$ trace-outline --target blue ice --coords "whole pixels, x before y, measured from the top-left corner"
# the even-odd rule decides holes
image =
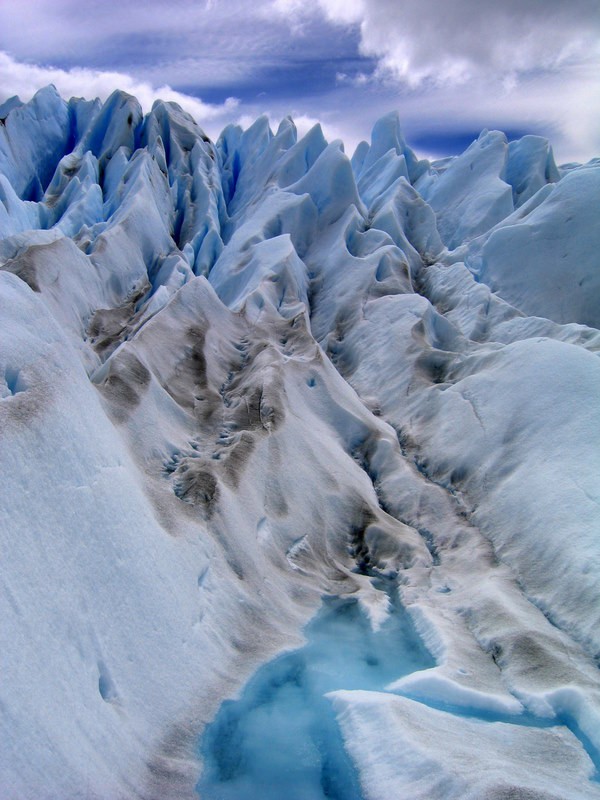
[[[200,745],[204,768],[197,789],[204,800],[360,800],[361,794],[356,772],[344,748],[331,705],[325,694],[336,689],[382,690],[391,681],[416,670],[433,666],[433,660],[422,644],[407,614],[397,601],[393,601],[390,616],[376,633],[356,600],[326,598],[319,612],[305,630],[307,641],[302,648],[282,655],[260,668],[246,686],[239,699],[223,703],[214,721],[206,729]]]

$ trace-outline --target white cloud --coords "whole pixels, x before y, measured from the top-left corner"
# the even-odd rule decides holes
[[[78,0],[0,0],[0,49],[21,61],[57,65],[62,67],[83,66],[106,70],[117,69],[157,85],[162,82],[178,86],[217,86],[240,84],[260,75],[262,67],[274,67],[288,59],[290,32],[280,16],[272,13],[271,0],[159,0],[145,0],[142,12],[135,0],[106,0],[82,3]],[[305,48],[313,46],[312,39],[306,39]]]
[[[298,131],[298,138],[302,137],[312,128],[317,124],[321,125],[325,137],[328,142],[341,139],[345,146],[347,143],[346,131],[344,127],[331,121],[317,118],[307,114],[297,113],[299,114],[292,115]]]
[[[346,131],[345,127],[330,121],[324,121],[305,113],[298,111],[292,111],[286,114],[282,114],[276,111],[262,112],[267,116],[271,130],[276,132],[279,126],[280,121],[286,116],[291,116],[297,129],[298,141],[316,125],[320,123],[325,139],[329,142],[340,139],[345,143],[345,135]],[[250,113],[244,113],[237,118],[236,123],[244,129],[246,129],[252,125],[258,115],[254,115]]]
[[[237,114],[238,101],[234,98],[230,98],[220,105],[206,103],[196,98],[174,90],[167,85],[155,87],[148,82],[139,80],[124,73],[76,68],[68,70],[22,63],[14,59],[6,53],[0,51],[0,102],[15,94],[25,101],[29,100],[37,90],[49,84],[54,84],[62,97],[81,96],[91,98],[98,97],[103,101],[117,88],[137,97],[144,111],[149,111],[155,99],[177,102],[203,126],[213,127],[210,123],[227,122]]]
[[[360,47],[363,55],[378,58],[381,70],[413,86],[427,80],[449,83],[463,82],[484,72],[495,74],[520,73],[540,69],[554,69],[572,63],[600,57],[600,18],[597,0],[507,0],[443,0],[314,0],[308,0],[301,4],[296,0],[273,0],[274,10],[292,19],[320,10],[329,21],[343,25],[357,25],[360,31]]]
[[[317,14],[342,27],[353,26],[358,35],[361,55],[375,59],[376,69],[370,75],[338,73],[338,86],[345,92],[353,89],[363,112],[378,103],[381,112],[396,105],[409,127],[455,130],[495,126],[523,130],[543,130],[553,135],[561,158],[586,160],[600,150],[600,17],[597,0],[451,0],[295,0],[272,0],[274,10],[295,25],[304,17]],[[350,115],[340,109],[351,125]]]
[[[314,12],[315,7],[320,8],[333,23],[352,24],[359,22],[362,18],[365,10],[365,3],[361,0],[316,0],[273,0],[273,7],[277,13],[292,20],[293,23]]]

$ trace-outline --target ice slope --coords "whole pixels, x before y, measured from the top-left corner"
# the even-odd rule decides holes
[[[595,327],[600,325],[597,300],[598,285],[597,255],[600,242],[596,211],[600,201],[600,171],[597,165],[567,173],[558,184],[540,190],[526,203],[473,246],[465,261],[479,279],[526,314],[546,317],[560,323],[577,322]],[[511,258],[511,253],[519,253],[519,259]]]
[[[331,695],[365,797],[593,798],[600,795],[592,776],[600,747],[600,492],[600,376],[598,362],[597,166],[555,167],[549,143],[535,136],[508,143],[501,132],[484,132],[462,156],[436,163],[419,161],[402,136],[397,115],[385,116],[349,161],[340,142],[327,143],[318,125],[299,141],[290,118],[274,134],[263,117],[246,130],[228,126],[216,144],[176,105],[158,102],[145,117],[135,99],[117,91],[106,103],[62,99],[49,87],[25,105],[13,100],[0,109],[0,465],[0,604],[1,702],[0,795],[4,798],[193,798],[200,771],[198,742],[204,727],[262,663],[302,643],[301,627],[317,612],[322,594],[356,598],[376,629],[390,610],[373,578],[392,580],[437,666],[397,677],[384,691],[343,691]]]

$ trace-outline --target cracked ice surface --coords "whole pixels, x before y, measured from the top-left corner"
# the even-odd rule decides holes
[[[600,502],[599,228],[595,220],[600,182],[598,163],[558,169],[547,141],[531,136],[509,144],[501,132],[484,132],[462,156],[433,164],[418,160],[402,136],[395,114],[382,119],[351,160],[316,127],[299,142],[290,119],[274,134],[263,118],[246,130],[228,126],[215,145],[176,105],[158,102],[144,118],[136,99],[117,92],[105,103],[62,99],[49,87],[28,103],[5,106],[0,127],[0,508],[0,647],[2,651],[0,793],[3,798],[193,798],[200,771],[198,741],[205,726],[261,665],[303,644],[302,630],[328,595],[357,602],[374,629],[384,631],[389,609],[376,580],[391,581],[436,665],[406,674],[400,665],[387,686],[334,685],[331,698],[365,798],[588,798],[600,796],[592,777],[600,743]]]

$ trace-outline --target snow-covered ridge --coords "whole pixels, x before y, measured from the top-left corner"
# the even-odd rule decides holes
[[[200,769],[196,744],[203,727],[262,662],[301,641],[301,630],[326,594],[357,597],[376,628],[388,612],[371,576],[396,580],[404,603],[438,666],[397,679],[386,692],[339,692],[332,698],[366,798],[564,798],[600,798],[591,760],[600,749],[600,331],[599,162],[558,168],[547,141],[531,135],[509,144],[501,132],[485,132],[459,157],[431,164],[416,157],[401,135],[397,114],[385,116],[350,160],[339,142],[327,143],[318,125],[299,141],[290,118],[274,134],[263,117],[245,131],[230,125],[215,144],[175,104],[159,103],[144,117],[135,98],[116,92],[108,101],[62,100],[51,86],[24,105],[14,99],[0,108],[0,506],[1,798],[192,798]],[[555,727],[507,726],[526,713]],[[465,764],[468,743],[483,742],[479,758]],[[452,739],[428,749],[446,725]]]

